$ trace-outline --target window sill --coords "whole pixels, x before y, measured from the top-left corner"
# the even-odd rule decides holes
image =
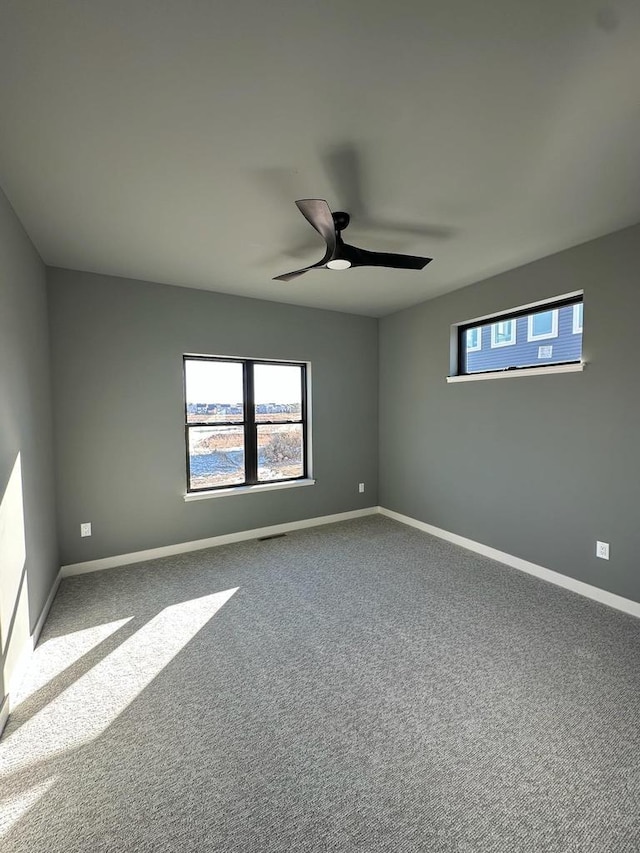
[[[273,483],[268,483],[246,486],[238,486],[215,490],[189,493],[184,494],[185,502],[195,501],[226,496],[250,493],[257,493],[279,489],[297,488],[298,487],[314,485],[315,479],[308,478],[293,481]]]
[[[538,367],[503,370],[453,376],[446,376],[447,383],[454,383],[494,379],[500,379],[547,374],[579,372],[583,371],[586,365],[585,361],[573,364],[550,365]]]

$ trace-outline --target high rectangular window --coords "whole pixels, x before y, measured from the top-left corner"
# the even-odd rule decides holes
[[[275,362],[203,356],[184,356],[185,432],[187,467],[187,493],[302,479],[308,477],[307,443],[307,365],[303,363]]]
[[[582,294],[531,307],[525,307],[487,318],[484,322],[478,320],[457,326],[458,344],[458,375],[492,372],[580,362],[582,357],[582,331],[583,299]]]

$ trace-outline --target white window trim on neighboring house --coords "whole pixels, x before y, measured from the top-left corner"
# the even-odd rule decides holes
[[[574,334],[583,333],[583,316],[582,319],[582,323],[580,320],[580,316],[581,308],[583,312],[583,303],[573,305],[572,333]]]
[[[537,312],[540,313],[552,313],[552,328],[550,333],[534,334],[534,319],[536,314],[529,315],[528,320],[528,329],[527,338],[528,342],[554,338],[558,337],[558,309],[554,309],[549,312]],[[575,320],[575,305],[574,307],[574,322]]]
[[[477,330],[478,334],[477,338],[478,342],[476,346],[469,346],[467,337],[467,344],[466,349],[467,353],[472,352],[480,351],[482,347],[482,327],[479,326],[467,331],[467,335],[469,331]]]
[[[491,348],[498,348],[517,344],[516,343],[516,337],[517,323],[516,318],[500,321],[491,325]],[[496,334],[497,326],[506,323],[510,323],[511,325],[512,333],[509,340],[501,341],[496,341]]]

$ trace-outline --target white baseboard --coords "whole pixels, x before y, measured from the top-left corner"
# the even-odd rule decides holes
[[[405,524],[509,566],[631,615],[640,618],[640,603],[620,596],[517,557],[410,517],[379,506],[379,512],[383,515]]]
[[[58,590],[62,578],[62,574],[59,570],[49,594],[34,628],[32,635],[32,639],[33,649],[36,646],[48,615]]]
[[[208,538],[145,550],[84,562],[61,566],[60,574],[62,578],[169,556],[182,553],[230,544],[322,525],[353,519],[375,514],[380,510],[376,505],[367,508],[280,524],[216,536]]]
[[[7,694],[2,701],[0,705],[0,737],[6,725],[9,715],[9,695]]]
[[[59,571],[52,585],[51,589],[33,630],[30,635],[29,640],[25,642],[24,648],[21,652],[12,671],[11,676],[6,687],[7,692],[0,709],[0,736],[11,712],[11,696],[16,694],[30,664],[33,654],[61,581],[61,572]]]

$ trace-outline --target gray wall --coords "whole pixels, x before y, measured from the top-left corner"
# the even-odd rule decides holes
[[[0,617],[2,637],[0,687],[3,699],[19,659],[30,647],[30,635],[44,606],[57,572],[58,560],[54,506],[51,409],[45,268],[5,197],[0,190]]]
[[[375,319],[66,270],[50,269],[48,273],[56,434],[57,493],[61,562],[66,564],[365,507],[377,504],[377,323]],[[185,462],[182,375],[182,355],[187,352],[310,361],[312,365],[312,431],[315,486],[238,495],[185,503]],[[93,522],[93,537],[80,539],[80,523]],[[366,494],[358,494],[358,483],[365,481]]]
[[[634,600],[640,600],[640,380],[638,375],[640,298],[640,227],[634,227],[571,249],[383,319],[380,324],[380,504],[386,507]],[[581,289],[585,290],[583,357],[589,363],[583,373],[500,379],[448,385],[450,324]],[[610,562],[594,558],[596,538],[611,543]]]

